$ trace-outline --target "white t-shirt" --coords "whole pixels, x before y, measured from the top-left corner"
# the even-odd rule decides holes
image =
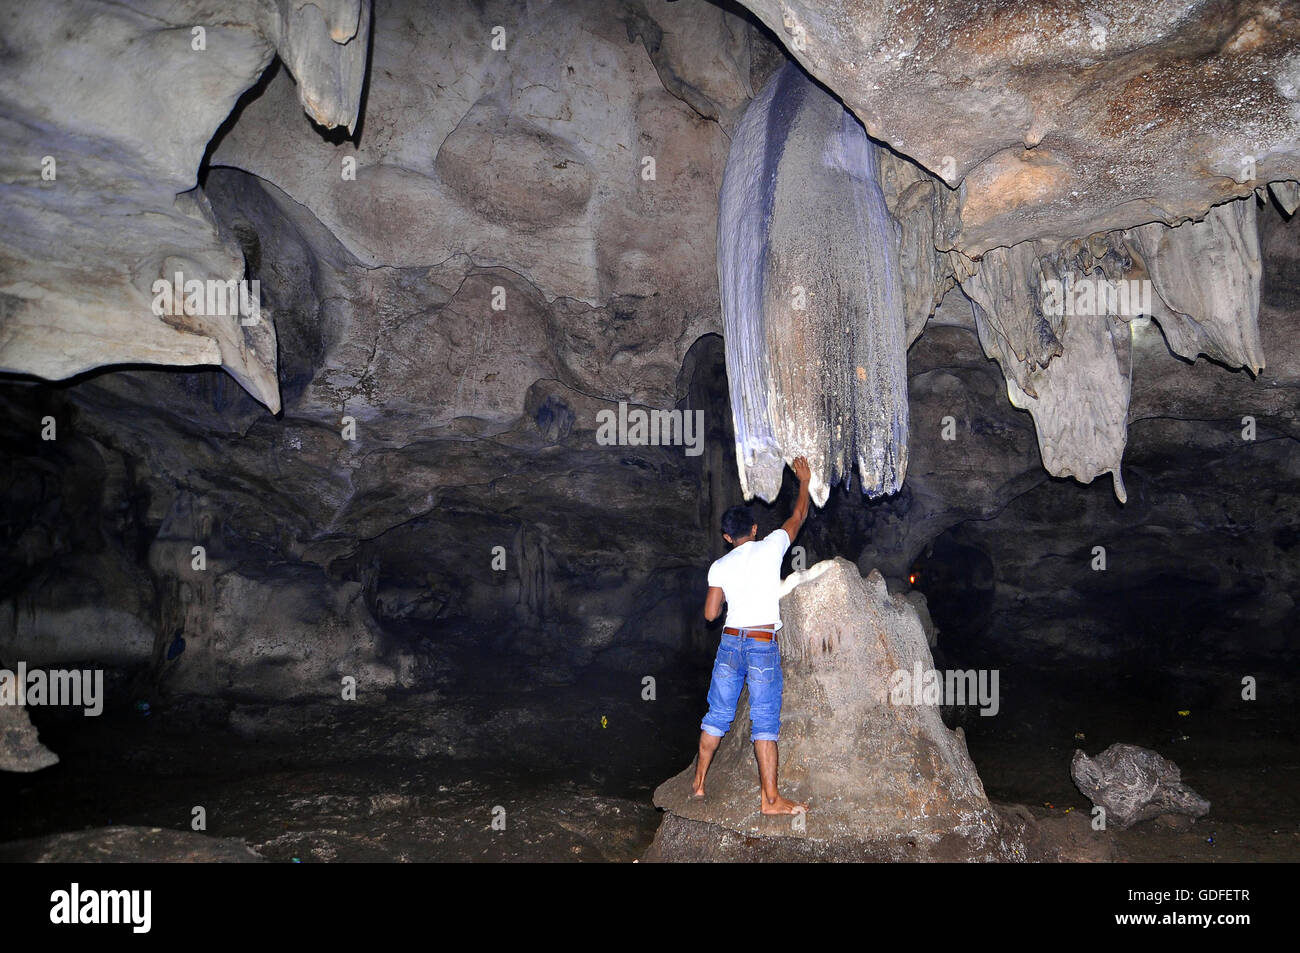
[[[784,529],[777,529],[762,540],[745,543],[713,562],[708,573],[708,586],[723,588],[728,612],[723,626],[736,628],[772,624],[781,629],[779,610],[780,569],[783,557],[790,544],[790,538]]]

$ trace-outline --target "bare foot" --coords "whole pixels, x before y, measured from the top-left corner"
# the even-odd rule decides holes
[[[705,794],[704,787],[701,785],[697,785],[693,787],[692,798],[704,798]]]
[[[806,804],[795,802],[779,795],[774,801],[769,802],[766,797],[762,798],[761,812],[766,815],[800,814],[807,813],[808,808]]]

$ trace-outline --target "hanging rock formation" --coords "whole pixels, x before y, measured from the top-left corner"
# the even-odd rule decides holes
[[[692,798],[693,765],[655,790],[654,803],[667,812],[647,860],[827,859],[1015,859],[1019,844],[1004,841],[962,736],[944,727],[938,704],[896,704],[891,693],[895,672],[932,671],[933,661],[917,611],[902,595],[889,595],[879,572],[863,578],[853,564],[838,558],[789,577],[783,585],[781,647],[785,682],[780,745],[780,782],[783,795],[811,804],[807,816],[762,817],[757,769],[749,736],[748,693],[744,691],[733,726],[720,744],[708,776],[704,800]]]
[[[1201,354],[1258,376],[1265,364],[1258,326],[1260,262],[1254,195],[1212,208],[1204,219],[1173,227],[1157,222],[1069,241],[1033,240],[987,250],[977,261],[958,251],[940,252],[942,224],[957,195],[907,161],[890,155],[881,167],[886,200],[902,228],[900,248],[910,343],[955,283],[969,301],[983,350],[1002,368],[1009,402],[1033,416],[1043,465],[1050,473],[1089,482],[1102,473],[1111,473],[1118,499],[1127,499],[1120,468],[1130,421],[1133,333],[1155,320],[1173,352],[1193,361]]]
[[[733,140],[722,189],[718,228],[719,277],[737,443],[737,461],[745,494],[771,501],[779,490],[785,462],[806,455],[813,470],[812,497],[821,506],[833,484],[850,481],[855,467],[869,497],[896,492],[905,476],[907,456],[906,317],[898,253],[899,231],[886,206],[879,180],[877,149],[851,114],[793,64],[788,64],[767,82],[746,113]]]
[[[1172,351],[1192,361],[1202,354],[1233,368],[1244,367],[1257,377],[1266,366],[1258,327],[1261,263],[1253,196],[1214,207],[1202,222],[1187,223],[1172,229],[1153,223],[1132,230],[1134,250],[1141,256],[1158,297],[1154,314]]]
[[[1046,471],[1085,483],[1110,472],[1117,498],[1127,500],[1121,468],[1129,424],[1133,324],[1156,320],[1174,352],[1193,361],[1201,354],[1257,375],[1265,365],[1258,329],[1260,267],[1254,194],[1210,208],[1203,219],[1172,227],[1159,221],[1073,239],[1037,238],[985,250],[974,257],[946,246],[963,197],[913,163],[867,142],[869,176],[836,178],[824,161],[835,149],[810,150],[797,118],[818,107],[832,115],[837,103],[790,65],[768,82],[743,119],[732,146],[719,217],[719,269],[737,441],[737,462],[745,492],[769,500],[780,485],[784,463],[803,452],[814,465],[814,501],[822,505],[828,486],[848,475],[854,462],[850,439],[869,450],[858,463],[869,495],[896,492],[906,468],[906,400],[895,365],[880,355],[909,347],[954,284],[970,299],[982,346],[1004,371],[1009,402],[1032,415]],[[838,194],[864,197],[859,208],[844,200],[831,211],[817,205]],[[813,220],[828,249],[805,235]],[[1291,191],[1280,182],[1273,191],[1284,206]],[[800,200],[782,205],[776,197],[797,194]]]
[[[1105,305],[1075,311],[1071,294],[1077,284],[1105,289],[1124,279],[1116,250],[1105,241],[1058,249],[1045,243],[1024,243],[988,252],[972,273],[963,276],[962,288],[975,304],[976,322],[984,352],[997,360],[1005,375],[1010,402],[1033,415],[1043,464],[1054,475],[1073,476],[1086,484],[1101,472],[1112,472],[1117,497],[1127,497],[1119,471],[1126,439],[1130,373],[1128,318]],[[1048,282],[1057,282],[1072,306],[1053,307]]]
[[[1120,466],[1127,438],[1131,364],[1130,320],[1156,318],[1174,352],[1194,360],[1199,353],[1257,374],[1263,363],[1256,325],[1259,269],[1253,207],[1256,193],[1290,211],[1300,202],[1300,73],[1293,53],[1300,35],[1300,18],[1291,4],[1160,3],[1141,9],[1105,2],[1083,13],[1059,4],[989,13],[964,0],[875,8],[857,1],[751,0],[747,4],[784,42],[793,57],[844,101],[872,134],[898,152],[881,161],[886,202],[901,225],[898,247],[910,340],[955,279],[975,304],[981,343],[1004,370],[1010,402],[1033,415],[1045,469],[1086,482],[1109,471],[1119,500],[1127,499]],[[1076,313],[1044,314],[1042,279],[1063,283],[1148,282],[1156,288],[1154,314],[1099,307]],[[779,438],[759,427],[740,441],[737,452],[764,473],[779,472]],[[753,391],[777,387],[751,371]]]
[[[715,327],[713,278],[693,265],[707,250],[720,131],[735,131],[733,183],[725,193],[719,261],[736,397],[737,451],[747,494],[770,498],[791,455],[813,458],[817,501],[857,467],[869,495],[894,492],[907,470],[907,410],[900,382],[905,348],[955,281],[977,304],[982,341],[1006,373],[1011,402],[1033,414],[1046,469],[1086,481],[1109,471],[1121,499],[1129,378],[1124,315],[1047,317],[1033,299],[1039,274],[1065,280],[1099,248],[1103,274],[1156,286],[1156,319],[1175,353],[1259,370],[1252,194],[1294,211],[1300,200],[1300,74],[1294,54],[1300,26],[1293,4],[1162,0],[1142,9],[1105,1],[1081,14],[1067,3],[987,12],[969,0],[905,3],[891,13],[856,0],[749,0],[747,4],[828,92],[789,66],[741,115],[769,60],[751,56],[754,29],[717,8],[649,0],[606,10],[580,0],[560,10],[490,2],[478,10],[357,0],[236,0],[217,21],[201,4],[72,2],[50,11],[16,4],[2,15],[7,49],[23,51],[0,62],[0,211],[11,226],[0,239],[0,369],[60,380],[106,364],[221,365],[272,412],[281,409],[277,360],[299,358],[278,340],[275,310],[156,314],[154,283],[177,276],[223,291],[257,277],[256,234],[219,222],[197,180],[205,161],[245,169],[281,190],[295,220],[314,216],[342,255],[367,268],[435,266],[460,273],[481,265],[516,270],[563,319],[545,335],[563,348],[559,377],[598,376],[601,394],[633,394],[641,367],[676,368],[689,342]],[[316,125],[359,131],[373,16],[387,38],[405,32],[421,42],[376,42],[367,95],[369,134],[349,141],[322,138]],[[603,331],[606,312],[637,315],[642,338],[625,347]],[[699,307],[685,314],[667,303],[670,283]],[[839,103],[895,151],[876,149]],[[507,49],[487,48],[488,31],[505,24]],[[676,226],[649,234],[639,227],[647,214]],[[638,179],[645,157],[660,163],[657,179]]]
[[[368,0],[275,0],[275,16],[268,18],[263,9],[258,10],[258,21],[297,83],[299,100],[304,110],[318,123],[328,129],[343,127],[353,133],[359,118],[361,93],[365,80],[372,3]]]
[[[1055,476],[1073,476],[1085,484],[1104,471],[1112,474],[1118,499],[1127,499],[1119,467],[1126,442],[1131,385],[1133,328],[1155,317],[1172,351],[1192,361],[1202,354],[1258,375],[1265,365],[1258,329],[1260,262],[1254,195],[1213,208],[1204,220],[1173,227],[1155,223],[1066,243],[1033,241],[991,250],[976,264],[958,253],[950,255],[963,292],[973,301],[982,348],[1003,368],[1011,403],[1033,415],[1044,467]]]

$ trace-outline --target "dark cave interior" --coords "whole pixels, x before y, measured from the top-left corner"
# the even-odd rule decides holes
[[[727,551],[718,522],[743,497],[718,283],[717,196],[741,116],[766,79],[790,57],[764,11],[717,3],[562,3],[554,46],[485,66],[431,26],[441,15],[463,37],[486,34],[505,6],[375,2],[361,127],[329,130],[302,115],[306,66],[283,51],[225,91],[166,199],[197,194],[203,213],[176,212],[257,281],[274,336],[243,341],[237,357],[176,355],[143,332],[129,347],[103,333],[104,365],[59,375],[1,365],[0,440],[0,664],[103,672],[103,715],[29,703],[26,714],[59,763],[28,773],[0,771],[0,858],[27,859],[32,841],[123,824],[240,839],[268,860],[638,860],[661,824],[653,792],[693,757],[723,622],[703,619],[708,566]],[[1072,857],[1146,861],[1292,859],[1300,855],[1300,736],[1291,728],[1300,658],[1300,221],[1266,190],[1230,195],[1259,233],[1258,330],[1266,370],[1178,350],[1173,312],[1144,314],[1124,328],[1123,503],[1100,465],[1086,480],[1063,476],[1051,424],[1092,405],[1090,371],[1043,418],[1025,411],[976,298],[989,293],[948,265],[906,346],[907,476],[899,493],[868,500],[859,481],[832,488],[783,559],[783,578],[838,557],[883,580],[919,620],[936,668],[998,673],[996,716],[972,702],[942,705],[993,805],[1064,830],[1092,808],[1071,777],[1071,756],[1124,742],[1159,751],[1214,808],[1206,819],[1117,830],[1099,858],[1070,827]],[[631,408],[700,415],[698,446],[606,444],[598,421]],[[990,217],[969,198],[945,254],[994,271],[998,252],[1045,237]],[[173,220],[130,265],[205,261]],[[761,537],[784,523],[799,489],[789,467],[774,501],[752,501]],[[1083,236],[1130,235],[1117,205],[1094,210]],[[897,149],[890,175],[938,178]],[[927,205],[886,180],[891,212]],[[657,159],[658,180],[623,166],[641,154]],[[0,289],[0,321],[16,321],[18,298]],[[357,190],[338,164],[359,157],[365,174]],[[199,334],[175,316],[158,334]],[[276,413],[262,390],[268,352]],[[510,817],[511,837],[497,837],[496,810]],[[988,183],[972,172],[963,198]],[[76,334],[54,327],[55,350]]]
[[[220,444],[248,438],[216,421],[257,418],[254,402],[218,370],[113,369],[61,384],[4,383],[5,531],[4,597],[18,633],[46,613],[82,609],[57,659],[65,667],[103,666],[109,678],[103,718],[53,708],[31,710],[41,736],[64,760],[36,775],[0,774],[0,788],[9,804],[0,841],[118,823],[182,826],[192,803],[207,804],[213,834],[254,838],[269,858],[367,859],[462,856],[628,858],[654,831],[647,795],[691,750],[719,626],[702,620],[703,568],[726,548],[714,530],[722,509],[738,500],[722,338],[706,334],[689,350],[676,384],[682,405],[706,409],[707,447],[694,459],[652,447],[623,447],[610,462],[572,434],[572,410],[552,396],[521,422],[507,470],[530,471],[513,494],[444,493],[437,507],[349,545],[321,570],[285,559],[262,517],[295,489],[234,470]],[[923,592],[936,633],[932,648],[939,668],[1000,670],[1001,717],[945,706],[949,727],[960,725],[994,800],[1086,810],[1063,765],[1071,751],[1126,740],[1170,753],[1216,804],[1215,857],[1286,854],[1300,809],[1295,735],[1284,728],[1295,688],[1276,674],[1295,667],[1296,610],[1277,612],[1296,568],[1297,539],[1278,516],[1295,506],[1294,440],[1180,453],[1156,425],[1137,433],[1126,461],[1130,500],[1121,506],[1103,483],[1087,487],[1042,474],[987,515],[922,508],[909,492],[875,502],[838,487],[785,557],[783,575],[838,555],[864,566],[893,566],[891,588]],[[188,654],[216,635],[194,624],[206,594],[158,571],[158,546],[175,537],[175,502],[161,520],[154,474],[130,454],[118,429],[132,395],[164,392],[184,412],[133,414],[130,424],[215,468],[207,478],[263,500],[255,510],[187,503],[182,519],[202,527],[209,561],[280,590],[350,585],[375,624],[375,657],[401,660],[403,680],[351,705],[284,688],[302,677],[299,658],[240,662],[256,671],[204,671],[216,685],[173,687]],[[154,636],[131,657],[87,636],[115,581],[146,582],[134,606]],[[520,807],[533,833],[504,851],[460,828],[485,797]],[[987,374],[970,331],[949,330],[940,357],[973,376]],[[754,509],[763,536],[788,515],[797,486],[789,473],[779,498]],[[441,821],[412,844],[394,847],[403,820],[435,805]],[[586,810],[582,835],[564,832],[546,813],[573,796]],[[969,425],[1002,438],[1019,413],[993,404]],[[912,406],[925,407],[937,372],[913,354]],[[584,638],[580,620],[605,608],[619,623],[609,639]],[[496,540],[521,567],[518,580],[489,569]],[[1187,855],[1171,834],[1140,848],[1151,859]],[[913,473],[932,501],[959,472]],[[41,441],[29,424],[50,414],[65,425],[58,441]],[[568,494],[582,466],[602,468],[586,494]],[[633,804],[621,826],[606,828],[609,804]],[[1259,701],[1241,701],[1241,678],[1258,676]],[[267,608],[279,616],[306,610],[273,596]],[[175,634],[185,637],[188,652],[166,658]],[[1094,569],[1094,544],[1106,547],[1106,569]],[[655,678],[655,700],[643,699],[645,675]]]

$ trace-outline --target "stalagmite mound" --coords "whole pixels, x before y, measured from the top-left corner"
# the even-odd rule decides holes
[[[900,595],[890,596],[878,571],[863,579],[853,564],[839,557],[787,578],[781,605],[783,627],[780,640],[785,679],[780,746],[781,793],[811,805],[807,816],[762,817],[758,776],[748,729],[748,695],[743,693],[734,725],[721,744],[710,771],[704,800],[691,797],[694,764],[656,789],[654,803],[667,812],[646,860],[838,859],[1005,860],[1023,858],[1023,848],[1014,837],[1004,837],[961,735],[945,728],[937,704],[897,704],[901,694],[890,691],[896,673],[930,672],[934,665],[916,609]]]
[[[0,771],[25,772],[37,771],[57,763],[60,758],[39,741],[38,734],[25,709],[17,705],[0,702]]]

